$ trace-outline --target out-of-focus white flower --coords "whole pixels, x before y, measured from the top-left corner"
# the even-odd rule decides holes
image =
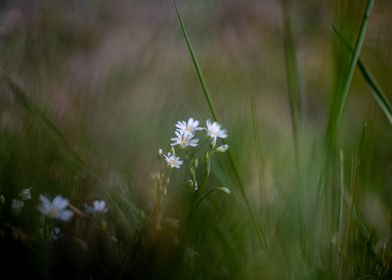
[[[163,154],[164,157],[169,167],[170,166],[172,168],[180,168],[183,163],[183,161],[178,157],[176,157],[176,155],[169,152],[167,155]]]
[[[50,233],[50,236],[52,240],[57,240],[61,238],[62,237],[62,233],[60,228],[58,227],[54,227]]]
[[[225,145],[222,145],[216,148],[216,151],[219,152],[226,152],[227,151],[229,146],[227,144],[223,144]]]
[[[59,195],[55,197],[53,201],[52,202],[45,196],[40,194],[39,198],[41,202],[40,206],[38,208],[39,211],[44,215],[50,218],[54,219],[58,219],[63,221],[67,221],[71,220],[74,214],[72,211],[65,209],[68,207],[69,203],[68,199],[66,199]]]
[[[181,133],[186,134],[193,134],[195,131],[202,130],[201,126],[200,128],[199,125],[199,121],[192,118],[189,118],[187,122],[185,121],[177,121],[176,125],[177,129],[176,130]]]
[[[13,199],[12,202],[12,206],[11,204],[12,209],[15,214],[20,214],[24,206],[24,201],[22,200],[17,199]]]
[[[207,134],[211,139],[212,146],[215,147],[215,145],[218,137],[219,138],[225,138],[229,135],[227,135],[227,131],[225,129],[221,129],[221,125],[220,124],[216,122],[212,122],[212,124],[210,120],[207,120],[206,123],[207,126],[206,131],[207,129]]]
[[[198,143],[199,139],[195,138],[193,133],[186,133],[178,131],[175,132],[176,136],[176,137],[170,139],[174,142],[170,145],[174,146],[178,145],[182,148],[185,148],[189,146],[194,147],[196,147]]]
[[[158,152],[159,155],[162,155],[163,153],[162,149],[159,149]]]
[[[26,188],[20,191],[18,195],[18,198],[22,200],[30,200],[32,199],[32,195],[31,192],[32,188],[30,187],[28,188]]]
[[[102,201],[95,200],[92,207],[86,204],[85,207],[87,212],[91,214],[93,214],[106,213],[108,210],[106,206],[106,202],[102,200]]]

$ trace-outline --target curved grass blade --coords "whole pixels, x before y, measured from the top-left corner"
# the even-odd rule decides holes
[[[282,7],[282,11],[284,19],[284,33],[283,38],[286,69],[286,74],[288,90],[288,95],[290,110],[291,118],[291,122],[294,144],[294,148],[296,165],[298,174],[299,174],[299,134],[299,130],[301,123],[301,115],[302,107],[303,93],[300,88],[300,83],[299,72],[293,36],[291,25],[290,10],[289,4],[289,0],[283,0]]]
[[[181,29],[191,56],[193,64],[194,64],[197,75],[203,92],[204,96],[206,99],[211,113],[214,120],[215,121],[217,121],[217,115],[213,105],[213,103],[206,85],[203,74],[201,70],[195,55],[186,30],[181,17],[177,8],[175,1],[174,0],[174,4],[179,22],[181,27]]]
[[[76,166],[96,180],[100,189],[106,196],[109,201],[114,205],[119,205],[120,202],[126,206],[128,211],[132,213],[138,213],[137,209],[131,201],[119,201],[125,199],[119,194],[114,192],[110,192],[110,188],[108,188],[108,184],[84,163],[63,135],[42,111],[38,107],[34,102],[30,100],[24,90],[21,89],[7,74],[0,70],[0,77],[8,87],[16,98],[24,107],[43,127],[49,135],[61,149],[65,156],[71,160]],[[120,211],[116,211],[121,214],[119,220],[125,220],[125,215]],[[121,222],[125,225],[127,223]]]
[[[370,88],[372,95],[373,96],[383,112],[392,126],[392,106],[387,97],[378,83],[374,77],[363,63],[359,57],[357,64],[362,75],[368,84]],[[333,29],[343,44],[345,46],[352,51],[353,50],[347,40],[343,36],[337,29],[333,24],[332,27]]]
[[[348,70],[345,74],[341,90],[339,86],[339,88],[335,95],[332,108],[327,130],[327,144],[331,147],[335,146],[336,137],[339,124],[342,117],[352,80],[355,68],[357,64],[360,54],[367,30],[368,20],[374,4],[374,0],[368,0],[366,6],[365,11],[363,15],[359,32],[348,66]]]
[[[91,175],[95,175],[96,174],[91,174],[92,172],[80,158],[59,130],[55,126],[35,104],[28,98],[26,93],[9,77],[3,72],[1,74],[3,80],[15,97],[24,107],[45,129],[51,137],[62,149],[66,156],[74,162],[77,166]]]
[[[207,87],[200,67],[194,52],[188,35],[179,12],[175,1],[173,1],[179,23],[189,51],[194,66],[202,89],[205,98],[208,104],[209,108],[214,120],[218,122],[217,114]],[[247,209],[250,215],[252,222],[255,226],[258,238],[260,243],[266,247],[267,247],[267,244],[264,233],[257,221],[255,213],[251,206],[249,201],[246,195],[244,187],[237,167],[229,149],[227,153],[228,158],[238,185],[238,188],[244,200]]]

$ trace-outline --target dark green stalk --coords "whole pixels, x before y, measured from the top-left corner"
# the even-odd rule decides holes
[[[392,125],[392,106],[390,102],[382,89],[374,77],[371,73],[363,63],[359,57],[358,62],[358,66],[361,73],[363,77],[367,82],[371,92],[373,96],[391,125]],[[353,50],[348,42],[333,24],[332,26],[333,30],[337,35],[345,47],[346,47],[352,52]]]
[[[327,142],[329,147],[334,147],[337,135],[338,126],[342,117],[351,84],[355,68],[358,62],[359,57],[365,37],[367,29],[368,21],[370,15],[374,4],[374,0],[368,0],[366,6],[365,11],[363,15],[359,32],[354,49],[351,56],[348,70],[344,77],[342,89],[339,88],[335,95],[330,117],[328,125],[327,136]]]
[[[207,87],[200,67],[197,60],[187,33],[175,1],[174,0],[174,5],[176,12],[181,28],[184,37],[196,71],[204,96],[207,101],[208,105],[214,121],[218,121],[216,111],[214,107]],[[259,226],[254,212],[250,204],[245,192],[244,186],[240,177],[238,169],[233,159],[230,149],[227,153],[229,161],[234,173],[234,175],[237,181],[239,190],[243,198],[252,220],[256,228],[258,238],[260,243],[267,246],[266,240],[264,234],[262,230]]]
[[[210,111],[215,122],[216,120],[217,122],[217,115],[214,108],[207,86],[205,82],[204,77],[194,53],[192,46],[190,42],[189,37],[186,30],[181,17],[180,15],[175,1],[174,0],[174,4],[179,22],[181,27],[181,29],[191,56],[193,64],[194,64],[195,68],[204,96],[207,101]]]
[[[299,73],[296,56],[294,43],[292,31],[291,26],[291,22],[289,8],[289,0],[283,0],[283,4],[284,26],[284,47],[285,55],[286,71],[288,90],[288,94],[291,117],[292,130],[293,134],[294,142],[295,159],[297,164],[297,172],[299,169],[299,134],[301,110],[301,92],[299,84]]]

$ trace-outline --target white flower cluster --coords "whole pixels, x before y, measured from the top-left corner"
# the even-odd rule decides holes
[[[38,208],[39,212],[49,218],[63,221],[67,221],[71,220],[75,213],[67,208],[70,206],[68,199],[61,197],[63,196],[57,195],[51,202],[45,195],[40,195],[39,198],[41,203]],[[93,214],[106,213],[108,210],[105,201],[101,201],[95,200],[92,207],[86,204],[84,206],[88,214]]]
[[[188,121],[177,121],[175,133],[175,137],[171,139],[172,152],[168,152],[167,154],[163,154],[162,150],[159,148],[159,154],[163,156],[168,166],[172,168],[179,168],[182,166],[183,162],[180,157],[176,156],[174,148],[175,146],[179,146],[182,150],[188,147],[197,147],[199,143],[200,139],[195,138],[197,131],[206,131],[207,136],[210,141],[212,149],[218,152],[226,152],[228,148],[228,144],[224,144],[216,148],[217,139],[220,138],[222,139],[227,138],[228,135],[226,130],[221,128],[220,124],[216,122],[211,122],[211,120],[206,120],[206,127],[199,127],[200,122],[192,118],[189,118]]]
[[[32,198],[31,192],[32,188],[30,187],[24,189],[18,193],[17,198],[13,199],[11,204],[13,212],[16,214],[20,214],[25,204],[25,201],[31,200]]]
[[[74,214],[72,211],[67,209],[69,205],[69,200],[62,197],[62,196],[58,195],[51,201],[45,196],[40,194],[39,198],[41,202],[40,207],[39,205],[38,209],[41,213],[49,218],[62,220],[63,221],[67,221],[71,220]]]

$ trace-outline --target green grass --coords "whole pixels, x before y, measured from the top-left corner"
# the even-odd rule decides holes
[[[0,42],[0,158],[0,267],[17,277],[86,279],[390,279],[392,262],[391,209],[392,112],[389,80],[392,70],[388,54],[391,4],[387,1],[340,2],[318,5],[311,1],[296,2],[285,0],[278,3],[189,1],[159,4],[144,1],[88,4],[42,3],[22,7],[9,2],[0,15],[1,33]],[[184,162],[180,169],[170,169],[158,149],[168,154],[176,120],[198,119],[203,127],[209,118],[220,123],[229,136],[216,145],[229,144],[227,152],[216,152],[202,130],[197,132],[198,148],[174,149]],[[52,198],[59,194],[67,198],[75,215],[69,223],[46,218],[37,211],[40,193]],[[85,203],[106,200],[109,212],[93,216],[86,211]],[[32,187],[32,200],[26,200],[19,214],[13,208],[13,198],[21,199],[20,191]],[[51,234],[55,226],[61,228],[61,237],[54,241]],[[373,3],[377,12],[371,14]],[[22,11],[36,11],[28,15]]]

